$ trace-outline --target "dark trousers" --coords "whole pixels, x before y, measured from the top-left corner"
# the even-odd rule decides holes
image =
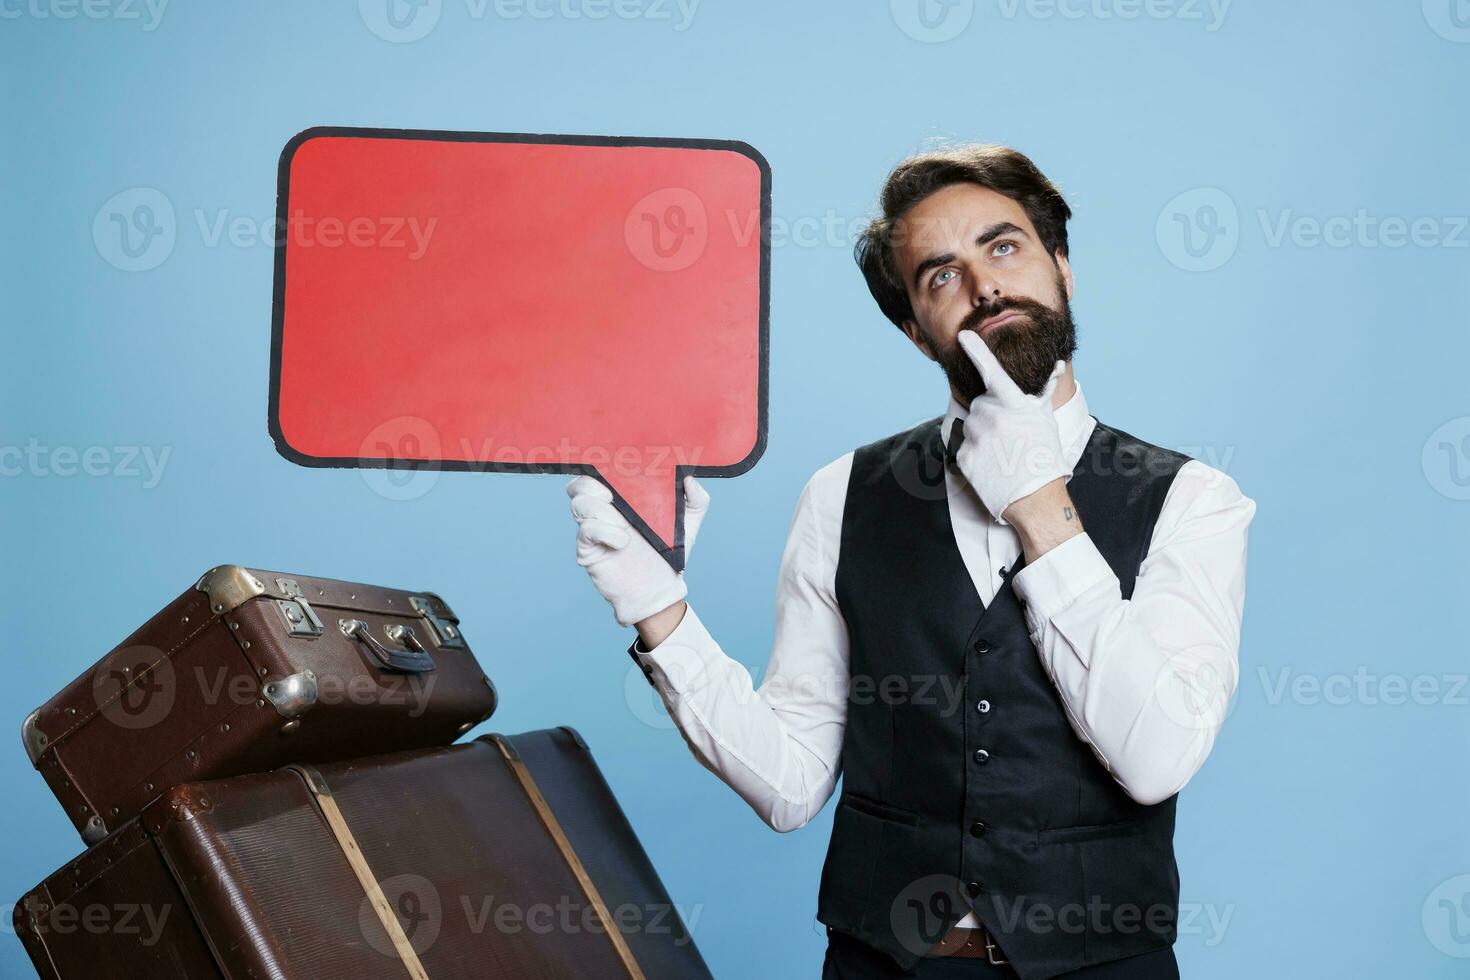
[[[1018,976],[1009,965],[991,965],[985,958],[929,957],[921,959],[913,972],[906,973],[886,954],[846,934],[827,926],[828,946],[821,976],[823,980],[887,980],[891,978],[917,978],[921,980],[1013,980]],[[1173,948],[1169,947],[1064,974],[1055,980],[1180,980]]]

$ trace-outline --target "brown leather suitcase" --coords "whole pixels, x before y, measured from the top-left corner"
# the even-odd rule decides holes
[[[96,842],[176,783],[270,770],[289,762],[315,763],[449,743],[494,713],[497,692],[473,656],[450,608],[436,595],[224,565],[215,568],[24,721],[23,738],[29,756],[88,844]]]
[[[309,980],[564,978],[701,980],[711,975],[672,901],[577,731],[565,727],[510,736],[491,734],[461,745],[179,785],[17,902],[13,920],[19,936],[44,980],[254,978]]]

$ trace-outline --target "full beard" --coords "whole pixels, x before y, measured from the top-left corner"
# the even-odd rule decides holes
[[[1024,393],[1035,396],[1043,390],[1058,360],[1071,360],[1077,347],[1075,324],[1060,273],[1056,279],[1061,309],[1053,309],[1028,298],[1015,297],[972,309],[959,328],[977,330],[982,321],[1003,311],[1016,310],[1024,315],[981,335],[997,360]],[[987,390],[979,371],[961,346],[955,341],[945,348],[936,344],[937,361],[965,405]]]

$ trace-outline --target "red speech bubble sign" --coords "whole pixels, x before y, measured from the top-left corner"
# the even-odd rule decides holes
[[[736,141],[325,128],[303,131],[286,146],[280,161],[269,425],[279,453],[300,465],[594,474],[612,489],[617,507],[677,569],[683,569],[683,475],[733,476],[752,467],[764,451],[767,427],[770,169],[756,149]]]

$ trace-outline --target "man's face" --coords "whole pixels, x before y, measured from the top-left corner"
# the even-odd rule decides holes
[[[910,208],[894,229],[895,258],[909,295],[915,319],[902,324],[910,339],[943,369],[956,396],[966,405],[985,390],[981,376],[955,338],[962,329],[975,329],[1022,391],[1035,395],[1042,390],[1058,359],[1069,361],[1075,349],[1075,329],[1069,303],[1074,288],[1067,258],[1049,254],[1021,205],[1003,194],[969,182],[943,187]]]

